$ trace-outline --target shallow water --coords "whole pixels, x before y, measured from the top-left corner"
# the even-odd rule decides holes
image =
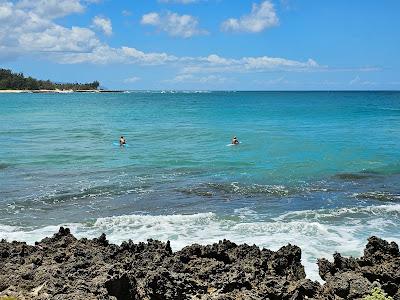
[[[121,94],[0,94],[0,238],[24,240],[31,242],[53,233],[61,224],[70,226],[78,236],[97,236],[104,231],[113,243],[128,239],[142,241],[148,238],[169,239],[173,248],[178,249],[190,243],[209,243],[225,238],[275,249],[289,242],[301,246],[307,273],[310,278],[317,278],[316,257],[330,257],[335,250],[347,255],[360,255],[368,236],[374,235],[400,242],[400,206],[400,93],[392,92],[243,92],[175,93],[134,92]],[[114,145],[120,135],[125,135],[130,147],[122,148]],[[239,146],[226,147],[234,134],[242,142]]]

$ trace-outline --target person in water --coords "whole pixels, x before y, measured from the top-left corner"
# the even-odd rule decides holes
[[[239,142],[236,136],[234,136],[232,140],[231,144],[236,145],[240,144],[239,143]]]
[[[126,144],[126,141],[124,137],[122,136],[121,135],[119,142],[120,146],[122,146]]]

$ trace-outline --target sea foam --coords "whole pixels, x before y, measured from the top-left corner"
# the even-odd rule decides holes
[[[203,213],[188,215],[128,215],[100,218],[90,223],[59,224],[64,226],[68,226],[77,237],[98,237],[103,231],[111,242],[119,244],[123,241],[130,239],[135,242],[144,241],[150,238],[165,241],[170,240],[173,250],[178,250],[192,243],[207,244],[213,243],[225,238],[237,243],[253,244],[275,250],[289,243],[300,246],[302,250],[302,260],[308,277],[315,280],[320,280],[316,263],[317,258],[330,258],[335,251],[348,255],[359,256],[369,235],[376,235],[400,243],[400,235],[396,229],[398,225],[393,220],[399,219],[400,213],[400,204],[372,206],[363,207],[291,212],[272,219],[265,219],[254,211],[250,209],[240,209],[236,211],[234,216],[219,216],[214,213]],[[0,229],[0,237],[9,240],[22,240],[31,244],[47,236],[51,236],[58,230],[58,226],[49,226],[33,229],[2,225]],[[332,218],[340,218],[342,222],[332,222]],[[369,213],[372,217],[368,219]]]

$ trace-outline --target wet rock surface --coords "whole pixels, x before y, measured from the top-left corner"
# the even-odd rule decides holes
[[[275,251],[247,245],[237,245],[227,240],[211,245],[203,246],[195,244],[184,248],[180,251],[172,252],[169,242],[165,243],[153,240],[136,244],[131,241],[123,242],[120,246],[108,243],[105,234],[93,240],[85,239],[76,239],[67,228],[62,228],[52,237],[44,239],[33,246],[20,242],[0,241],[0,295],[14,296],[20,299],[109,299],[117,300],[156,299],[227,299],[361,299],[370,292],[373,287],[379,287],[395,299],[400,299],[400,258],[398,246],[375,237],[370,237],[362,258],[347,258],[335,253],[333,262],[323,259],[318,261],[321,278],[325,280],[324,285],[307,279],[301,261],[301,250],[298,246],[288,245]]]
[[[346,258],[335,252],[333,262],[323,259],[318,260],[319,272],[322,279],[326,281],[322,289],[322,293],[331,299],[357,299],[361,298],[374,287],[379,287],[396,300],[400,300],[400,257],[398,245],[393,242],[390,243],[376,237],[370,237],[364,251],[364,256],[360,258]]]

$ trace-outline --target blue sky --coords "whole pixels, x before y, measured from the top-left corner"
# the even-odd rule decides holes
[[[63,82],[81,82],[99,80],[104,87],[115,89],[274,90],[372,90],[380,89],[400,90],[400,33],[400,0],[337,0],[333,1],[301,0],[132,0],[0,0],[0,66],[40,78]]]

